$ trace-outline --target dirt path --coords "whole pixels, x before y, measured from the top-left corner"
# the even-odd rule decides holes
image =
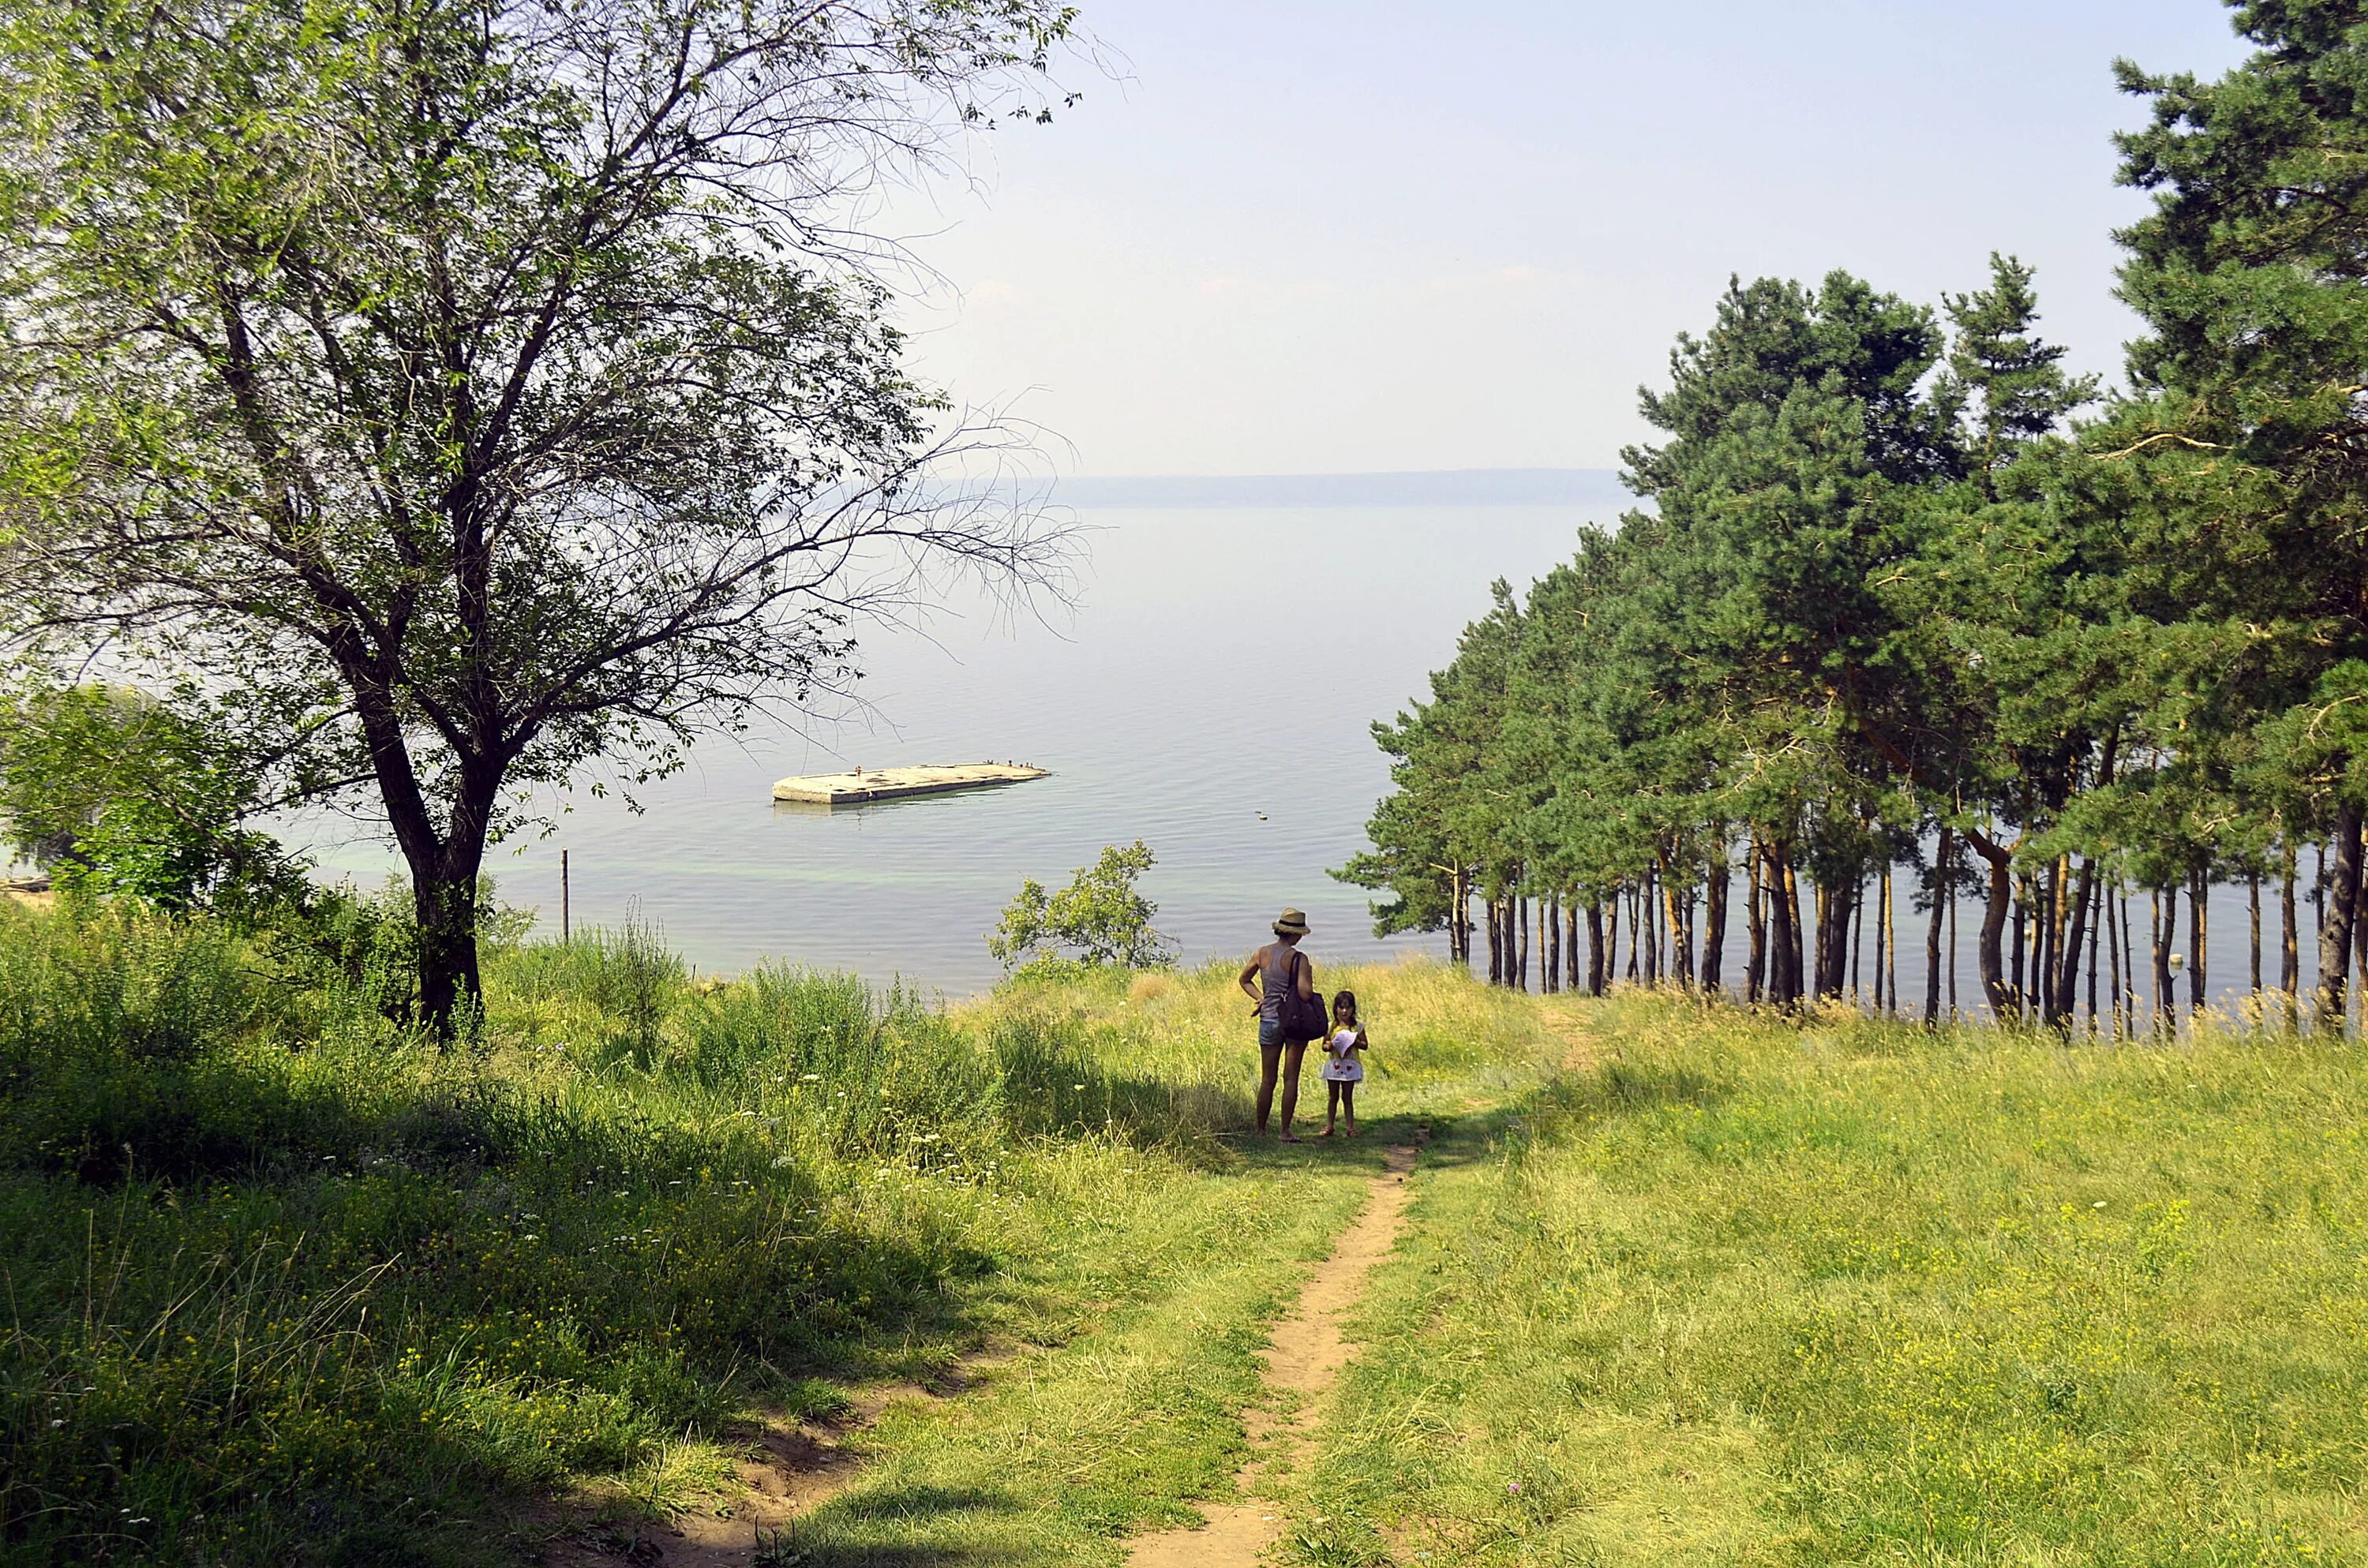
[[[1406,1181],[1418,1153],[1419,1143],[1387,1150],[1387,1174],[1374,1178],[1366,1206],[1304,1289],[1292,1310],[1278,1323],[1265,1356],[1264,1384],[1269,1391],[1290,1394],[1291,1415],[1279,1419],[1261,1405],[1246,1412],[1245,1424],[1254,1454],[1235,1477],[1240,1494],[1249,1497],[1278,1451],[1315,1427],[1320,1404],[1350,1357],[1340,1321],[1362,1298],[1369,1272],[1395,1247],[1411,1196]],[[1265,1548],[1279,1537],[1283,1522],[1274,1507],[1253,1503],[1203,1505],[1206,1524],[1140,1538],[1128,1561],[1136,1568],[1254,1568]]]

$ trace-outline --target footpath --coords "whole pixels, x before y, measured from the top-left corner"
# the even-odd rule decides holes
[[[1282,1521],[1273,1509],[1254,1501],[1258,1485],[1276,1460],[1316,1428],[1324,1402],[1351,1354],[1342,1321],[1362,1301],[1369,1273],[1395,1247],[1412,1195],[1407,1181],[1417,1158],[1418,1142],[1388,1149],[1386,1175],[1374,1177],[1365,1208],[1307,1282],[1292,1311],[1279,1322],[1264,1355],[1266,1400],[1244,1413],[1253,1456],[1235,1477],[1244,1502],[1204,1506],[1205,1524],[1139,1538],[1128,1560],[1133,1568],[1254,1568],[1265,1549],[1280,1537]]]

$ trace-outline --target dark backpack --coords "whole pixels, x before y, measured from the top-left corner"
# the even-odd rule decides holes
[[[1295,949],[1290,951],[1291,963],[1287,967],[1283,991],[1279,1008],[1278,1023],[1282,1039],[1289,1043],[1303,1044],[1323,1038],[1328,1027],[1328,1011],[1322,996],[1317,994],[1304,998],[1299,994],[1296,983],[1299,972],[1298,965],[1307,960]]]

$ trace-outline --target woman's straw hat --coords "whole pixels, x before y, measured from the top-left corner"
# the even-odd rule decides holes
[[[1276,934],[1286,936],[1304,936],[1310,932],[1305,915],[1296,908],[1286,908],[1273,924],[1272,928]]]

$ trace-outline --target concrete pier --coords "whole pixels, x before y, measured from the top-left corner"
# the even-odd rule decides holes
[[[774,785],[771,796],[778,801],[837,806],[1007,785],[1046,776],[1047,769],[1008,762],[854,770],[847,773],[784,778]]]

